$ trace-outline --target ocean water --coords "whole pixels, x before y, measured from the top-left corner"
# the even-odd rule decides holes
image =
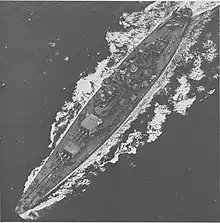
[[[218,110],[219,102],[219,43],[219,7],[217,2],[66,2],[0,2],[1,47],[0,54],[0,103],[1,189],[1,220],[6,221],[35,220],[40,221],[198,221],[219,220],[219,182],[218,173],[219,144],[218,140],[219,128]],[[186,4],[193,9],[194,15],[192,23],[173,60],[159,80],[116,134],[82,166],[75,172],[71,178],[44,203],[22,216],[17,216],[13,211],[23,191],[33,179],[40,167],[41,162],[48,157],[52,149],[59,141],[77,114],[77,103],[85,104],[98,88],[102,79],[111,74],[113,70],[133,48],[177,7],[182,7]],[[89,82],[94,82],[94,88]],[[35,213],[35,218],[30,213]]]

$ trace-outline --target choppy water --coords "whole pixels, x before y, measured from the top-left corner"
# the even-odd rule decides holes
[[[137,44],[151,32],[179,6],[183,8],[186,4],[193,9],[193,20],[187,33],[173,59],[163,74],[126,121],[109,140],[82,165],[73,174],[63,185],[42,204],[20,216],[24,219],[40,219],[65,221],[84,220],[105,221],[118,220],[132,221],[157,219],[174,220],[187,219],[187,214],[184,215],[184,211],[174,211],[173,215],[167,216],[169,211],[154,211],[163,204],[156,204],[151,200],[151,206],[146,206],[146,211],[144,211],[143,199],[140,204],[131,193],[128,198],[120,195],[127,188],[133,188],[127,184],[133,185],[135,195],[139,197],[136,184],[144,184],[146,188],[152,185],[161,189],[158,184],[163,178],[163,182],[170,178],[168,170],[167,176],[161,176],[157,171],[153,174],[150,169],[141,169],[148,166],[140,163],[145,161],[151,163],[151,159],[157,159],[163,162],[161,154],[167,153],[170,157],[174,157],[181,163],[181,158],[167,147],[177,145],[184,149],[178,142],[175,135],[171,138],[175,131],[181,131],[186,121],[191,119],[191,113],[195,113],[192,109],[201,108],[206,100],[218,94],[219,61],[218,28],[218,2],[155,2],[137,12],[123,12],[119,18],[117,31],[109,28],[104,37],[108,43],[109,55],[99,60],[94,72],[89,72],[86,68],[77,74],[79,78],[76,84],[72,83],[72,98],[66,101],[62,107],[56,114],[55,120],[51,126],[50,137],[51,143],[48,147],[52,147],[58,143],[69,127],[78,113],[77,104],[85,105],[98,89],[103,79],[110,75],[114,69]],[[55,55],[48,57],[47,62],[53,64],[56,57],[62,56],[65,63],[70,63],[74,59],[67,55],[63,55],[58,46],[62,38],[55,38],[47,43]],[[112,191],[133,207],[138,206],[139,211],[135,210],[133,216],[131,209],[127,207],[129,213],[125,213],[126,209],[115,203],[126,204],[120,200],[110,201],[110,197],[103,195],[113,193]],[[36,175],[48,157],[48,153],[42,164],[31,171],[25,184],[24,191]],[[165,203],[170,199],[179,199],[182,203],[186,202],[179,188],[174,190],[174,198],[168,197],[163,199]],[[134,173],[130,181],[119,174],[116,167],[121,165],[127,170],[122,173],[130,172]],[[193,182],[191,186],[203,191],[212,183],[201,181],[198,185]],[[105,215],[101,213],[101,206],[110,205],[114,211],[112,213],[104,211]],[[90,195],[90,190],[100,193],[94,187],[105,189],[107,191],[100,191],[101,195]],[[184,164],[187,173],[194,171],[192,164]],[[72,204],[80,214],[70,216]],[[142,175],[143,182],[135,179],[137,175]],[[149,210],[149,218],[141,215]],[[151,153],[154,148],[158,155],[146,152],[148,149]],[[100,211],[95,211],[91,206],[100,207]],[[199,152],[199,142],[193,149]],[[152,199],[147,190],[146,195]],[[161,140],[167,143],[164,147]],[[190,135],[185,140],[191,140]],[[162,192],[158,190],[159,198]],[[35,213],[35,218],[29,213]],[[112,207],[114,203],[118,209]],[[176,150],[181,154],[180,148]],[[155,160],[157,164],[159,169],[159,162]],[[66,91],[65,86],[61,90]],[[83,209],[77,209],[77,205]],[[54,213],[60,211],[60,215]],[[102,53],[97,51],[96,55]],[[203,112],[198,109],[198,113]],[[114,190],[109,189],[114,186]],[[125,184],[122,179],[125,179]],[[85,210],[83,208],[85,203]]]

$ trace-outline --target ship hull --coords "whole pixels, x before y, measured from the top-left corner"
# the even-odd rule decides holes
[[[79,113],[75,120],[42,168],[33,181],[24,193],[16,208],[16,213],[21,214],[36,206],[61,184],[74,173],[79,166],[84,162],[99,148],[108,140],[111,136],[126,120],[135,108],[158,79],[172,59],[186,31],[190,21],[191,11],[188,9],[180,14],[174,14],[160,25],[137,46],[134,51],[129,54],[116,70],[97,92],[93,97]],[[107,96],[102,96],[105,92]]]

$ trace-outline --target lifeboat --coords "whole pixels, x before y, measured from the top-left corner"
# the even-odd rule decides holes
[[[130,70],[133,74],[134,73],[138,70],[138,68],[135,64],[131,64]]]
[[[124,75],[125,73],[126,75],[127,68],[123,69],[121,69],[120,72],[120,74]]]

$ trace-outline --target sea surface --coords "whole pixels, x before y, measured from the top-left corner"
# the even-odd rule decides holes
[[[144,2],[0,2],[0,160],[1,220],[6,221],[171,221],[220,221],[219,171],[219,2],[204,1],[196,2]],[[78,103],[84,105],[99,87],[103,79],[111,74],[115,68],[135,46],[153,30],[177,8],[186,6],[193,8],[193,20],[174,58],[155,85],[149,92],[123,126],[58,190],[44,203],[20,216],[13,211],[23,192],[33,179],[37,172],[74,119],[78,112],[76,108]]]

